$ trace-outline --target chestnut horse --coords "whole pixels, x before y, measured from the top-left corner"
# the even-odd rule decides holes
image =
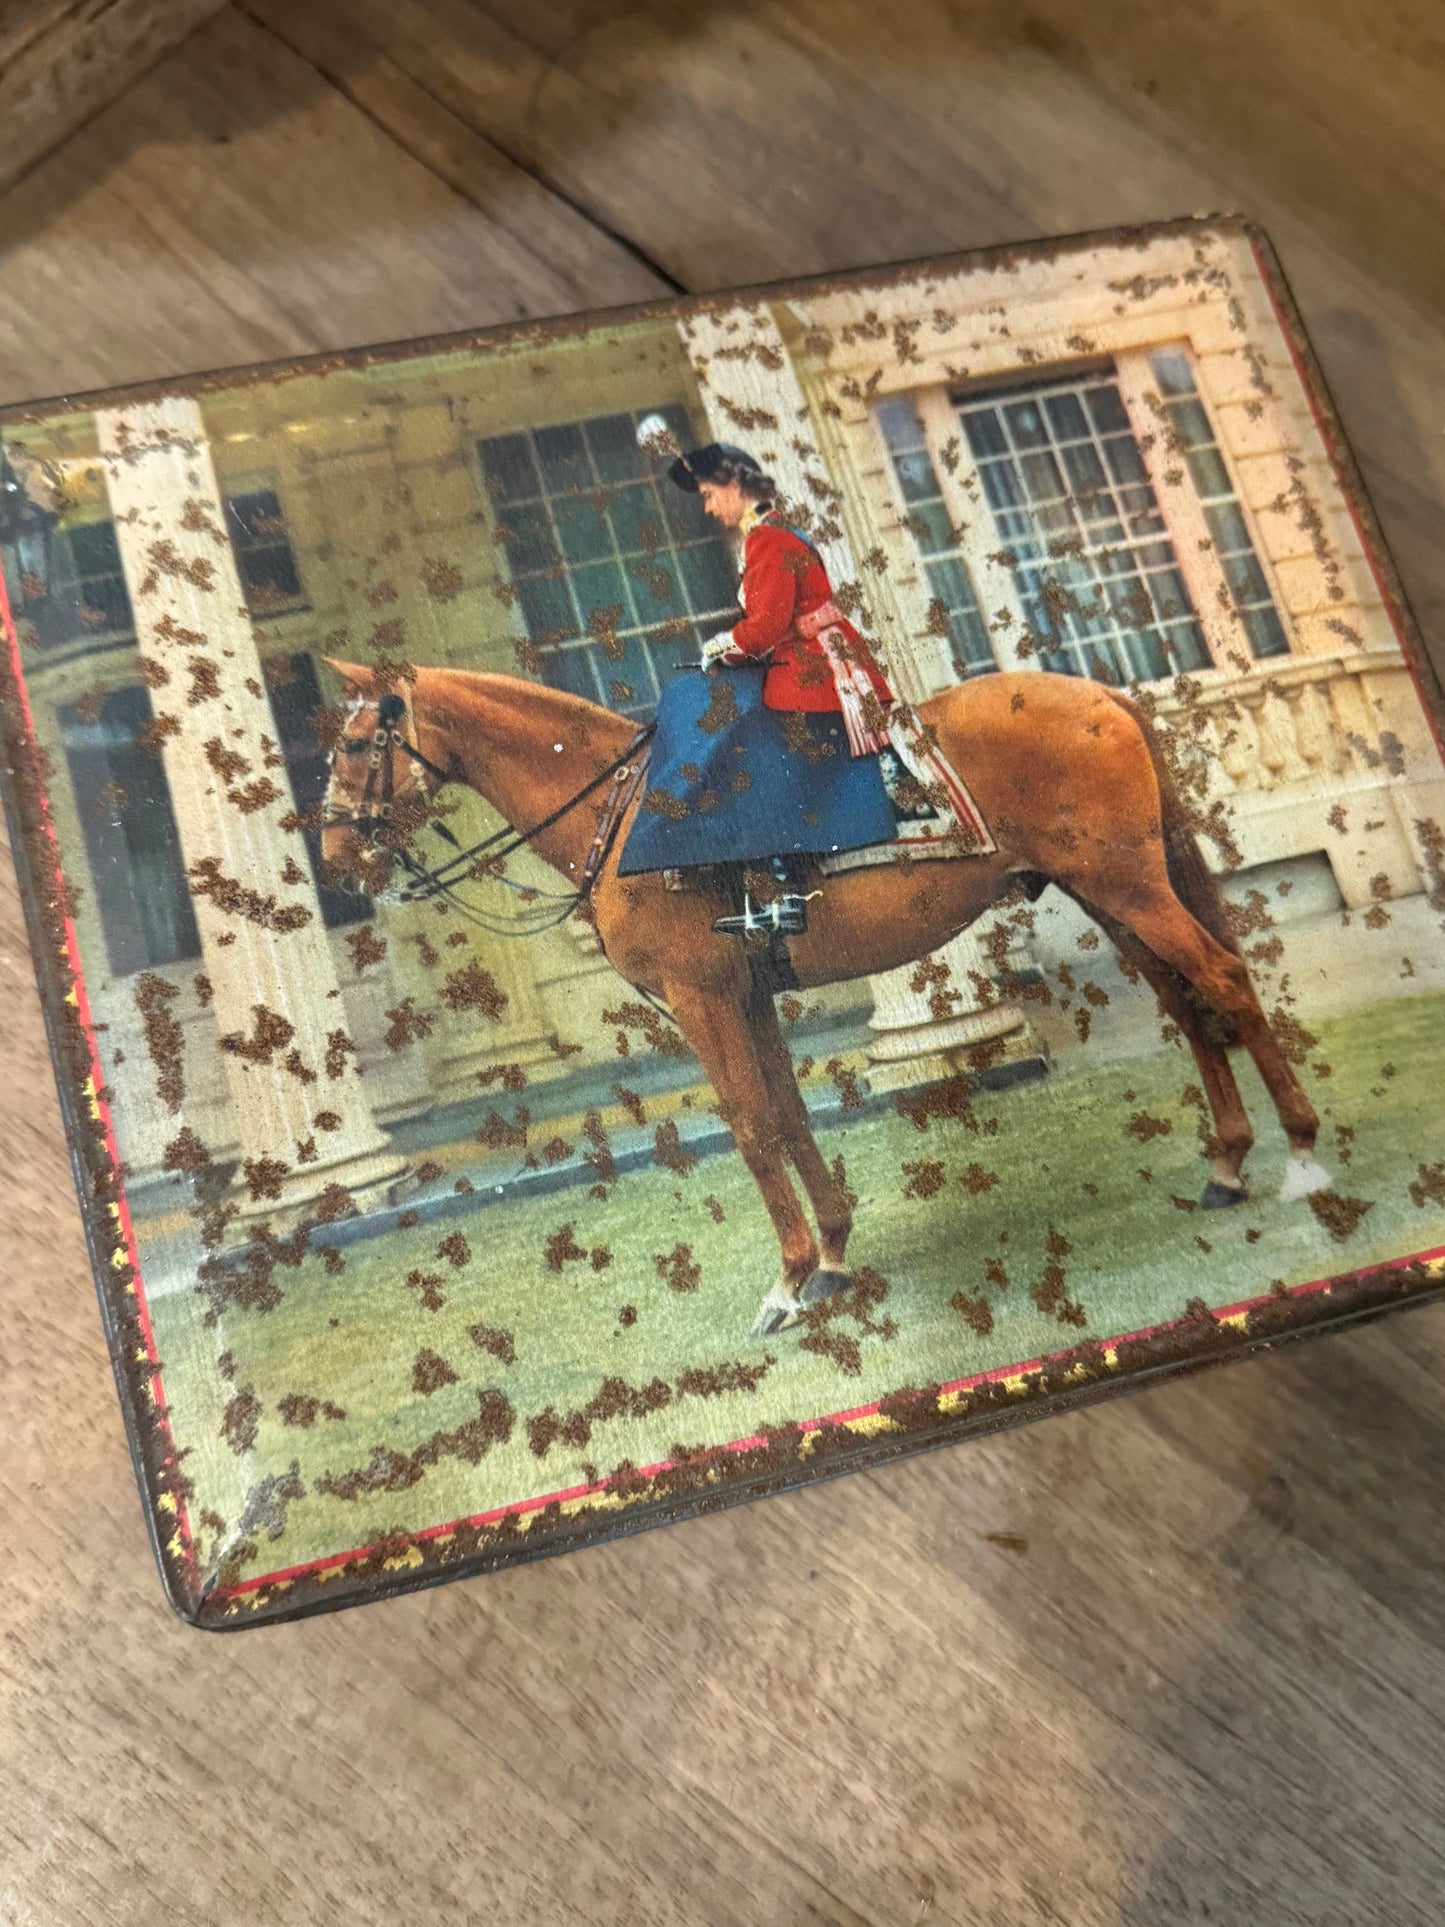
[[[1205,1206],[1239,1203],[1246,1195],[1240,1169],[1254,1139],[1226,1051],[1238,1043],[1252,1055],[1289,1139],[1290,1157],[1280,1196],[1296,1199],[1331,1182],[1312,1156],[1319,1121],[1265,1017],[1153,731],[1129,699],[1100,683],[1045,672],[997,673],[949,689],[917,707],[947,757],[963,773],[998,846],[992,854],[852,870],[830,878],[810,906],[808,933],[787,942],[800,989],[889,971],[939,950],[1022,878],[1047,880],[1075,899],[1147,981],[1192,1048],[1214,1123]],[[591,913],[610,964],[630,985],[666,1003],[714,1087],[721,1112],[761,1193],[781,1244],[782,1276],[765,1297],[756,1330],[765,1334],[797,1319],[801,1305],[845,1288],[851,1216],[846,1197],[817,1146],[771,995],[755,988],[743,944],[711,927],[733,904],[703,887],[668,892],[659,874],[618,878],[617,861],[639,799],[634,799],[591,892]],[[582,877],[607,790],[596,781],[627,752],[634,724],[578,697],[506,675],[420,667],[402,684],[382,683],[367,666],[333,660],[353,699],[344,734],[355,745],[374,736],[379,698],[395,687],[407,711],[380,739],[401,833],[377,834],[364,814],[362,757],[333,754],[322,853],[333,874],[356,876],[376,896],[391,879],[395,847],[425,822],[431,797],[444,781],[468,785],[518,831],[541,824],[530,846],[575,887]],[[816,1234],[795,1193],[789,1163],[812,1204]]]

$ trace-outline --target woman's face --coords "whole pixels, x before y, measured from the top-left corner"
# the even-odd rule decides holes
[[[747,506],[748,499],[735,479],[727,482],[703,481],[699,484],[699,491],[705,512],[725,528],[734,529],[738,527]]]

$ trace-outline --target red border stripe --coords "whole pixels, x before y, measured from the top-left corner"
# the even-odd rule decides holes
[[[1399,634],[1399,594],[1380,573],[1374,536],[1364,525],[1338,455],[1336,430],[1323,412],[1277,295],[1274,266],[1265,260],[1254,234],[1248,240],[1275,318],[1333,470],[1435,740],[1445,756],[1445,740],[1411,652]],[[131,1269],[140,1328],[150,1366],[149,1388],[172,1468],[178,1463],[131,1214],[122,1182],[115,1186],[117,1220]],[[89,1058],[95,1103],[109,1157],[117,1169],[121,1161],[109,1105],[100,1094],[104,1083],[91,1007],[85,985],[76,928],[68,913],[64,918],[65,948]],[[514,1516],[605,1492],[614,1481],[605,1478],[514,1502],[408,1534],[408,1544],[421,1544]],[[231,1598],[337,1568],[367,1556],[375,1547],[365,1546],[255,1577],[209,1594],[211,1598]],[[3,575],[0,571],[0,611],[21,706],[23,724],[32,752],[38,743],[17,633]],[[1061,1352],[960,1378],[938,1387],[932,1396],[941,1398],[1036,1371],[1068,1353]],[[1414,1264],[1445,1259],[1445,1246],[1392,1260],[1334,1279],[1317,1280],[1289,1290],[1290,1299],[1328,1291],[1334,1284],[1376,1276]],[[800,1422],[805,1433],[878,1415],[883,1401],[876,1401]],[[36,782],[42,827],[50,846],[55,883],[63,898],[64,871],[45,788]],[[194,1546],[184,1499],[176,1492],[176,1522],[187,1563],[195,1570]],[[1108,1347],[1148,1339],[1178,1328],[1166,1323],[1099,1341]],[[1218,1322],[1244,1313],[1271,1300],[1268,1293],[1210,1312]],[[743,1452],[768,1442],[759,1433],[711,1448],[717,1454]],[[653,1477],[674,1468],[676,1462],[664,1459],[631,1476]]]
[[[464,1530],[485,1527],[501,1520],[609,1491],[615,1480],[608,1477],[497,1506],[489,1510],[407,1534],[408,1544],[423,1544]],[[253,1577],[233,1586],[215,1589],[208,1598],[224,1600],[329,1571],[368,1556],[376,1547],[368,1545]],[[1388,1260],[1338,1277],[1315,1280],[1288,1290],[1292,1300],[1326,1292],[1338,1285],[1384,1275],[1413,1264],[1445,1260],[1445,1245],[1428,1251]],[[1070,1353],[1063,1351],[1022,1362],[995,1367],[929,1389],[935,1400],[1037,1371]],[[885,1401],[877,1400],[800,1422],[797,1429],[804,1434],[878,1415]],[[1171,1321],[1099,1340],[1105,1350],[1177,1330],[1183,1321]],[[1210,1312],[1219,1323],[1273,1301],[1278,1294],[1265,1293]],[[713,1454],[740,1453],[769,1443],[762,1433],[710,1447]],[[676,1467],[677,1461],[661,1460],[630,1474],[629,1478],[652,1478]]]

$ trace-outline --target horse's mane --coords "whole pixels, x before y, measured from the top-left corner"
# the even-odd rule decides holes
[[[598,732],[615,735],[620,743],[627,741],[637,725],[596,702],[541,682],[502,673],[441,666],[428,669],[418,666],[418,679],[432,676],[448,680],[462,696],[473,691],[477,697],[514,705],[520,714],[545,718],[560,731],[584,729],[595,738]]]

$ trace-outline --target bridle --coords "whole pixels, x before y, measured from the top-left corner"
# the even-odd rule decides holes
[[[406,697],[390,692],[377,701],[377,724],[371,735],[339,737],[328,759],[328,782],[322,805],[322,828],[343,827],[355,829],[374,849],[391,848],[381,842],[384,831],[393,821],[396,803],[420,791],[428,803],[449,779],[446,772],[425,756],[414,740],[414,721]],[[352,808],[352,799],[338,781],[337,754],[368,757],[363,787]],[[398,790],[395,780],[395,752],[401,751],[411,762],[406,781]],[[364,705],[364,699],[358,699],[351,713],[353,718]]]
[[[520,832],[507,826],[464,851],[451,831],[431,814],[429,805],[452,776],[424,755],[415,740],[415,722],[409,698],[394,692],[378,698],[376,726],[369,735],[340,735],[328,757],[328,780],[321,807],[321,828],[352,828],[374,850],[383,851],[409,874],[410,883],[398,891],[381,893],[376,900],[414,903],[431,899],[443,900],[464,918],[496,936],[533,936],[563,923],[587,900],[620,821],[620,804],[642,771],[636,759],[655,731],[651,723],[638,732],[619,757],[545,818]],[[547,891],[518,883],[500,872],[503,860],[570,813],[611,778],[612,789],[578,889],[563,892]],[[432,828],[455,852],[429,870],[395,833],[397,805],[418,796]],[[538,908],[501,922],[457,894],[462,881],[486,881],[502,885]],[[341,757],[367,756],[363,788],[354,798],[340,782]],[[405,782],[397,786],[395,761],[398,752],[409,760]],[[358,697],[347,718],[352,722],[367,700]],[[359,893],[361,881],[349,874],[343,886]]]

